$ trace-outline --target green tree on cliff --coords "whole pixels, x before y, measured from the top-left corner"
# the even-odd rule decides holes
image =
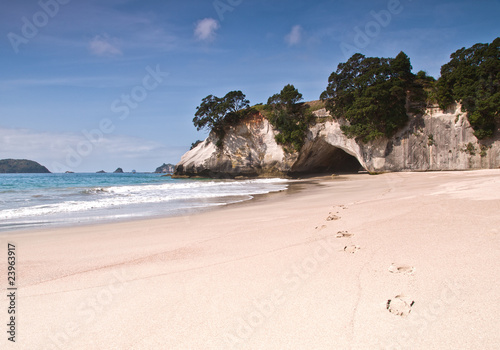
[[[462,105],[462,110],[468,113],[468,118],[476,137],[480,139],[492,136],[500,118],[500,36],[490,44],[477,44],[469,48],[463,48],[458,50],[450,56],[451,61],[441,67],[441,76],[437,83],[437,97],[441,108],[445,109],[458,100]]]
[[[358,138],[365,142],[384,136],[390,137],[408,121],[406,102],[413,96],[425,96],[421,93],[422,87],[415,83],[415,75],[411,72],[412,68],[409,57],[401,51],[395,58],[388,58],[366,57],[361,54],[355,54],[345,63],[339,64],[336,72],[331,74],[327,88],[321,95],[321,99],[325,101],[327,110],[337,118],[344,117],[350,124],[342,126],[343,132],[349,137]]]
[[[218,137],[218,146],[222,146],[222,140],[225,134],[225,128],[230,125],[233,125],[243,118],[248,110],[249,102],[241,91],[231,91],[221,98],[211,95],[205,97],[197,108],[193,122],[194,126],[199,130],[205,129],[215,133]]]
[[[269,112],[269,121],[278,132],[276,139],[277,143],[287,146],[291,146],[293,149],[298,151],[303,146],[306,131],[311,120],[311,114],[307,112],[307,105],[299,103],[302,99],[302,95],[294,86],[289,84],[284,87],[281,92],[274,95],[269,98],[267,104],[267,109]]]

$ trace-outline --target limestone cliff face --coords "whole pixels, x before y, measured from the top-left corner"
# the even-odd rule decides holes
[[[228,130],[222,150],[217,149],[215,135],[210,135],[205,141],[184,155],[176,168],[176,175],[220,177],[253,176],[282,176],[309,173],[356,171],[362,168],[371,172],[419,171],[440,170],[461,170],[500,167],[500,142],[498,138],[479,144],[465,115],[457,105],[451,110],[443,111],[436,107],[428,109],[424,115],[413,115],[406,126],[390,139],[381,139],[367,144],[345,137],[340,128],[342,121],[332,120],[325,110],[316,111],[316,115],[325,120],[310,127],[305,143],[300,152],[288,153],[275,141],[275,131],[266,119],[261,115],[257,115]]]
[[[482,141],[482,146],[474,135],[465,113],[461,112],[461,106],[457,105],[448,111],[443,111],[437,107],[429,108],[423,116],[412,116],[408,125],[391,139],[376,142],[365,146],[363,150],[363,157],[367,163],[367,169],[371,171],[419,171],[462,170],[500,167],[500,141],[497,130],[496,138]]]
[[[227,177],[246,176],[250,177],[261,176],[282,176],[288,173],[298,157],[298,153],[290,154],[286,153],[281,146],[277,144],[274,137],[275,132],[269,122],[262,115],[258,114],[231,128],[225,135],[223,149],[217,149],[216,144],[217,138],[212,134],[203,142],[185,154],[176,168],[176,175],[219,177]]]

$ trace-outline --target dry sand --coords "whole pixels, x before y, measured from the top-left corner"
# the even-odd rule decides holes
[[[5,233],[1,235],[2,287],[6,285],[5,267],[7,242],[16,243],[18,278],[17,341],[14,345],[7,341],[6,324],[8,320],[5,287],[1,298],[2,349],[383,349],[500,349],[500,170],[467,172],[399,173],[375,176],[357,175],[315,179],[316,184],[302,184],[294,191],[271,195],[247,203],[192,216],[38,231]]]

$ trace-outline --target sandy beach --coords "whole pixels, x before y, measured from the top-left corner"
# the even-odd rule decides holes
[[[396,173],[373,176],[363,174],[318,178],[295,184],[291,190],[258,198],[247,203],[185,217],[165,218],[91,226],[1,233],[2,287],[2,349],[378,349],[499,349],[500,342],[500,169],[463,172]],[[7,341],[8,305],[5,266],[8,242],[15,244],[17,277],[16,344]]]

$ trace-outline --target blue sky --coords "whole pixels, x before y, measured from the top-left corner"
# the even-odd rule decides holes
[[[202,98],[210,94],[221,96],[232,90],[242,90],[253,105],[262,102],[288,84],[294,84],[307,100],[315,100],[326,87],[328,76],[355,51],[370,56],[395,57],[401,50],[409,55],[415,72],[422,69],[437,78],[441,67],[455,50],[481,42],[490,42],[500,34],[500,1],[431,1],[425,0],[345,1],[225,0],[208,1],[94,0],[4,1],[0,15],[0,158],[25,158],[38,161],[54,171],[94,172],[103,169],[110,172],[120,166],[125,170],[152,171],[164,162],[177,163],[193,142],[206,137],[206,133],[196,131],[192,124],[192,118]]]

